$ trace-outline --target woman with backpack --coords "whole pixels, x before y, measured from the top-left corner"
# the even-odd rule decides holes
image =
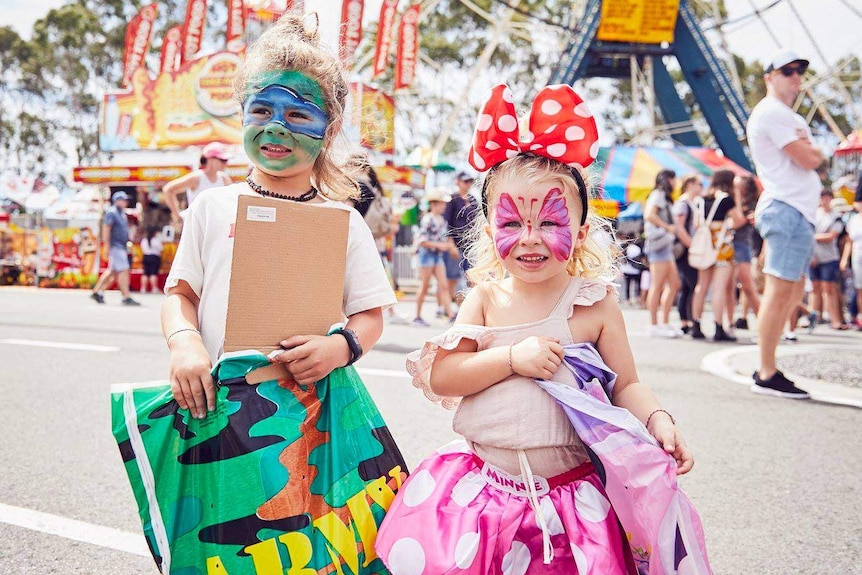
[[[703,184],[699,175],[690,175],[683,178],[681,186],[682,192],[672,208],[676,229],[677,241],[685,248],[677,256],[676,260],[681,286],[679,291],[678,308],[683,333],[689,333],[693,327],[692,300],[698,277],[698,270],[692,267],[688,262],[688,250],[694,230],[694,210],[693,203],[703,192]]]
[[[649,270],[651,284],[647,300],[651,324],[648,332],[649,336],[674,338],[680,336],[682,332],[669,326],[669,314],[680,286],[680,282],[673,252],[673,246],[676,239],[674,221],[671,214],[672,195],[676,182],[676,173],[672,170],[666,169],[659,172],[656,178],[656,188],[649,194],[644,211],[644,217],[646,237],[645,252],[649,261]],[[661,305],[661,323],[659,323],[659,309]]]
[[[694,200],[696,229],[689,252],[689,262],[694,267],[699,269],[692,307],[694,321],[691,334],[694,339],[704,339],[705,335],[701,329],[701,320],[707,294],[712,284],[712,303],[715,326],[713,341],[735,341],[736,337],[725,330],[722,321],[726,314],[726,306],[733,304],[727,298],[728,287],[733,277],[733,229],[743,226],[746,221],[734,198],[733,189],[735,174],[729,170],[716,170],[708,188],[703,196]],[[703,261],[701,251],[695,249],[699,236],[705,236],[708,229],[711,240],[711,246],[714,251],[714,262]]]

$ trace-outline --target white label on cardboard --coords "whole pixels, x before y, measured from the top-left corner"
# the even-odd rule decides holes
[[[276,208],[260,206],[247,206],[247,221],[266,222],[276,222]]]

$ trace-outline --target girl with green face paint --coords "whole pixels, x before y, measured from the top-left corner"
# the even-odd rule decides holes
[[[235,437],[249,438],[259,449],[231,458],[229,463],[213,462],[215,476],[223,472],[229,480],[216,486],[202,481],[181,485],[184,501],[242,501],[242,507],[205,505],[207,517],[185,531],[187,544],[168,540],[175,563],[163,570],[205,572],[214,564],[231,573],[250,573],[265,564],[280,572],[289,565],[293,571],[334,572],[346,561],[352,573],[365,575],[389,573],[373,552],[374,538],[387,507],[406,475],[406,466],[380,417],[341,392],[344,388],[365,394],[359,377],[336,392],[328,391],[343,374],[355,374],[350,365],[377,342],[383,327],[382,308],[396,303],[371,233],[359,213],[342,201],[359,196],[359,188],[332,158],[332,139],[339,133],[348,91],[340,61],[318,46],[317,32],[307,30],[308,20],[288,12],[250,47],[234,84],[237,101],[242,107],[244,148],[253,168],[246,181],[202,194],[190,208],[166,288],[161,324],[170,350],[171,405],[158,405],[212,431],[223,423]],[[312,209],[348,211],[347,256],[343,271],[343,315],[349,319],[344,329],[330,335],[306,334],[271,343],[278,350],[268,357],[258,354],[225,357],[223,352],[238,198],[257,194],[306,202]],[[233,391],[253,389],[241,379],[269,362],[283,364],[289,376],[263,382],[247,394],[249,409],[237,411]],[[316,416],[351,424],[347,426],[317,426]],[[298,278],[308,271],[290,261],[280,261]],[[356,433],[371,440],[367,450],[354,449]],[[309,304],[285,299],[267,304],[279,308]],[[292,238],[271,237],[273,250],[282,249]],[[283,417],[264,417],[273,413],[301,414],[302,422]],[[164,454],[173,463],[182,463],[179,452]],[[155,481],[169,481],[160,465]],[[247,430],[267,428],[266,439]],[[320,229],[318,241],[325,242],[330,230]],[[336,274],[331,261],[317,263]],[[356,537],[361,537],[364,551],[357,552]],[[215,445],[220,438],[214,437],[199,445]],[[283,450],[267,442],[278,437]],[[165,425],[166,433],[176,435],[175,426]],[[337,530],[346,524],[350,534]],[[165,444],[180,445],[173,437]]]
[[[322,90],[316,81],[297,71],[274,71],[261,74],[249,87],[249,95],[243,105],[243,137],[246,154],[259,170],[270,176],[277,176],[311,170],[322,149],[328,118],[325,111]]]

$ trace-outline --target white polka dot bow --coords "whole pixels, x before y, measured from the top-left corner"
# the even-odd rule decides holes
[[[504,83],[493,88],[478,117],[468,160],[475,169],[482,172],[521,153],[531,153],[544,156],[576,168],[582,168],[591,164],[597,156],[599,148],[597,127],[593,115],[578,94],[568,85],[551,85],[540,90],[532,105],[529,120],[529,133],[524,141],[520,140],[517,120],[511,91]]]

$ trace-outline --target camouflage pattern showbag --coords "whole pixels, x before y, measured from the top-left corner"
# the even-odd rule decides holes
[[[407,473],[405,462],[354,367],[340,368],[313,385],[301,386],[292,380],[268,381],[253,386],[245,382],[245,374],[270,362],[257,351],[226,354],[212,371],[218,382],[216,410],[203,420],[194,419],[176,404],[167,383],[113,387],[112,394],[113,429],[139,509],[146,540],[161,573],[175,575],[367,575],[388,573],[373,549],[377,529]]]

